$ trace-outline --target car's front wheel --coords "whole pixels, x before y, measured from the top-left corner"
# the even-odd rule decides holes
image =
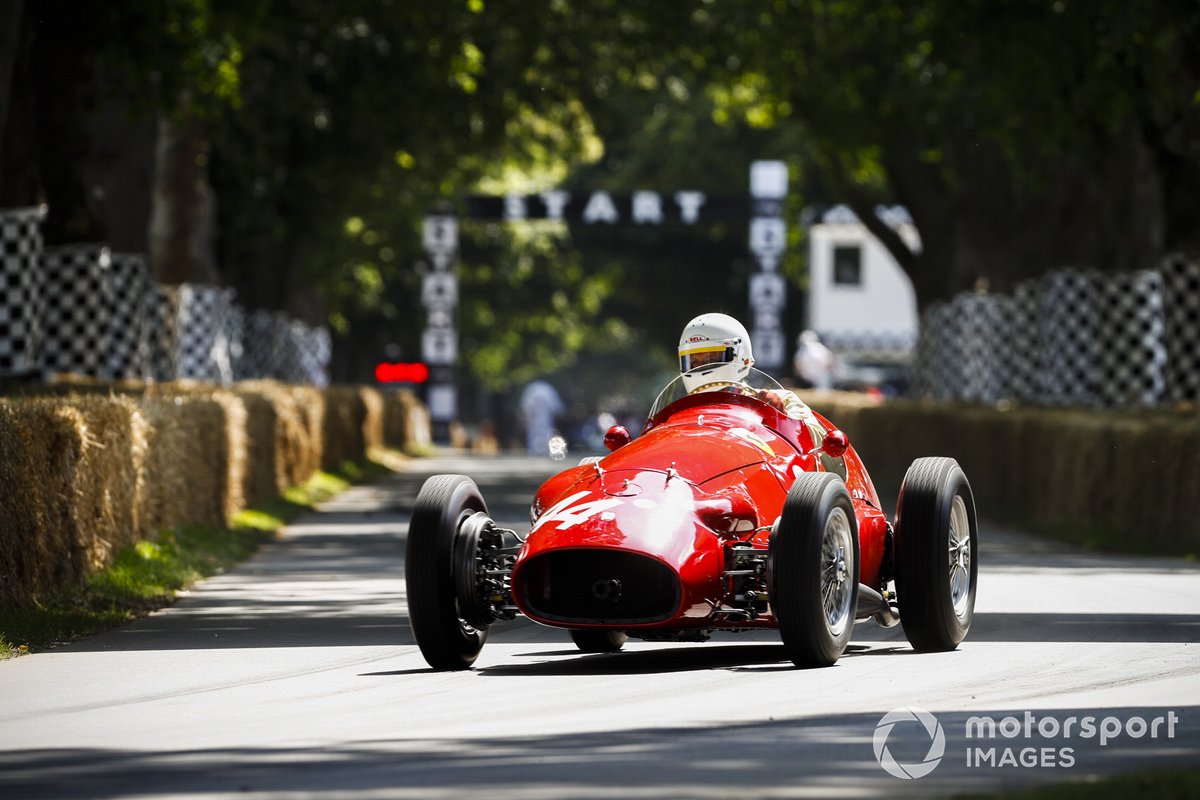
[[[901,623],[908,641],[919,651],[952,651],[964,638],[971,624],[975,602],[978,566],[978,526],[972,491],[965,474],[954,459],[929,457],[915,460],[907,472],[898,498],[895,540],[895,580]]]
[[[859,554],[856,519],[848,490],[839,476],[829,473],[804,473],[799,476],[787,495],[782,514],[770,542],[768,569],[770,602],[789,656],[798,667],[832,666],[847,648],[854,623],[859,577]]]
[[[407,538],[406,559],[406,589],[410,624],[422,655],[432,668],[442,670],[467,669],[474,663],[487,637],[489,620],[471,600],[473,591],[475,554],[479,532],[489,521],[486,505],[475,483],[464,475],[435,475],[426,481],[416,499]]]

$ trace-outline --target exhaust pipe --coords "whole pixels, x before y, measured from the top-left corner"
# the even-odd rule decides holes
[[[894,594],[889,592],[884,596],[874,589],[864,584],[859,584],[858,589],[856,621],[872,617],[881,627],[888,628],[895,626],[900,620],[899,614],[894,601]]]

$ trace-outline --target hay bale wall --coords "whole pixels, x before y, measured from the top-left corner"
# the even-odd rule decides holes
[[[360,458],[386,442],[395,403],[371,388],[341,387],[325,390],[260,381],[220,388],[194,383],[108,385],[82,380],[46,387],[46,396],[0,398],[0,607],[20,607],[81,584],[92,571],[107,564],[120,548],[185,524],[224,525],[246,505],[271,499],[289,486],[307,481],[320,467]],[[410,394],[404,402],[419,406]],[[410,404],[404,414],[414,416]]]
[[[956,457],[970,478],[981,516],[1071,538],[1129,544],[1129,550],[1183,554],[1200,552],[1200,418],[1193,412],[1115,412],[1016,408],[1004,411],[975,407],[941,406],[909,402],[874,405],[857,395],[809,393],[804,396],[811,406],[845,431],[867,465],[885,504],[893,504],[906,468],[917,456],[940,455]]]
[[[325,469],[335,469],[343,462],[357,458],[375,448],[383,446],[383,398],[377,390],[361,387],[339,386],[325,389],[325,414],[323,422],[324,437],[321,466]]]
[[[431,441],[430,422],[427,410],[410,390],[387,392],[383,399],[382,424],[382,435],[385,446],[408,452],[414,452],[430,445]]]

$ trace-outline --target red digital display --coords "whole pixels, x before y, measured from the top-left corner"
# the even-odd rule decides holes
[[[429,377],[428,367],[423,363],[398,363],[380,362],[375,369],[375,380],[380,383],[424,383]]]

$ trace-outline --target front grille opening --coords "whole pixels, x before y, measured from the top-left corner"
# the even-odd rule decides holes
[[[674,615],[680,604],[680,586],[674,571],[658,561],[638,554],[615,550],[597,549],[577,549],[550,552],[534,557],[522,567],[522,590],[527,605],[536,617],[552,621],[598,624],[632,624],[662,621]]]

